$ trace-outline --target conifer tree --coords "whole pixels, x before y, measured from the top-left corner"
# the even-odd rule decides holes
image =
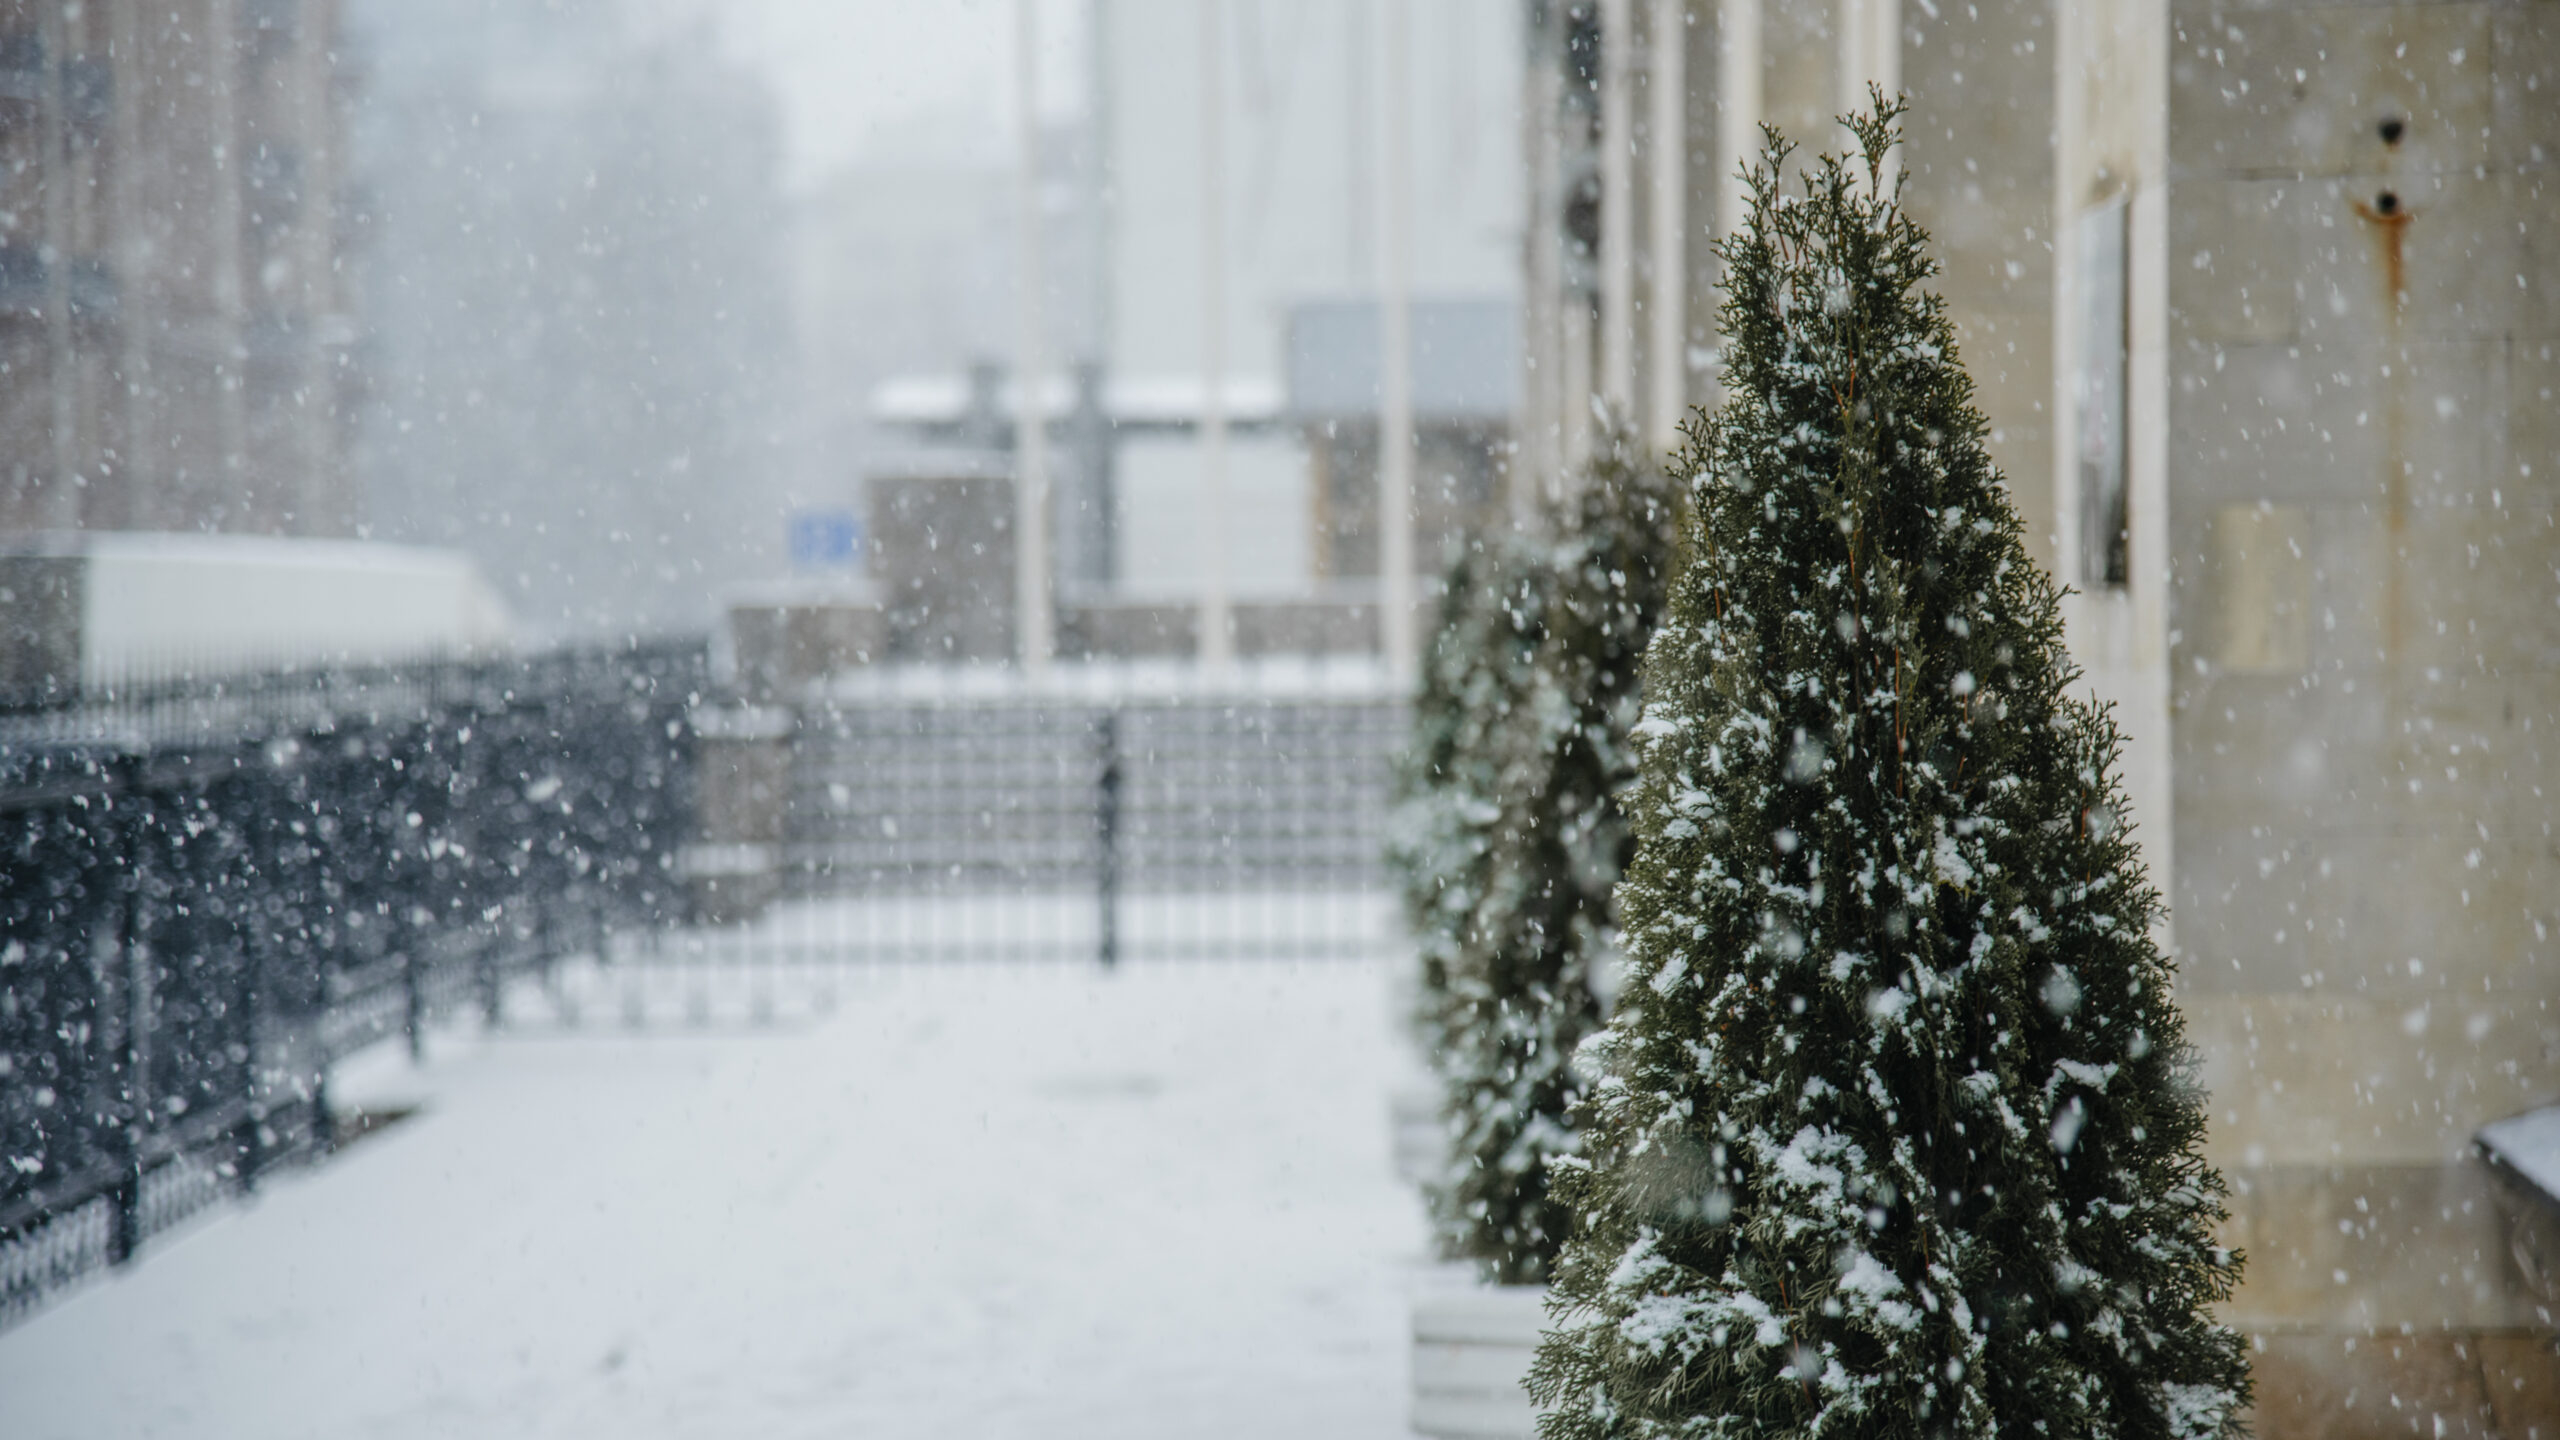
[[[1435,627],[1423,657],[1410,738],[1398,775],[1388,861],[1400,880],[1406,924],[1418,947],[1421,969],[1415,1019],[1427,1054],[1441,1055],[1450,974],[1464,970],[1490,865],[1514,732],[1527,714],[1546,596],[1533,549],[1507,528],[1471,540],[1456,551],[1445,571]]]
[[[1610,902],[1630,844],[1617,796],[1634,777],[1627,733],[1636,716],[1637,665],[1669,579],[1677,494],[1660,467],[1640,462],[1631,436],[1613,432],[1564,500],[1547,507],[1536,542],[1507,536],[1451,573],[1452,597],[1482,563],[1499,556],[1509,580],[1487,589],[1489,619],[1444,626],[1434,668],[1466,654],[1490,704],[1473,716],[1468,754],[1439,760],[1444,775],[1473,778],[1464,805],[1443,806],[1444,833],[1463,836],[1429,886],[1440,907],[1426,945],[1424,1034],[1442,1082],[1451,1156],[1429,1194],[1444,1250],[1502,1284],[1543,1282],[1565,1235],[1566,1213],[1548,1193],[1548,1161],[1574,1149],[1571,1115],[1581,1093],[1573,1052],[1602,1019],[1597,970],[1615,944]],[[1446,716],[1433,708],[1456,687],[1428,686],[1425,716]],[[1440,718],[1427,733],[1455,739],[1452,718]]]
[[[2150,935],[2161,902],[2144,879],[2115,771],[2120,739],[2107,711],[2072,695],[2054,587],[2025,554],[1939,300],[1920,288],[1935,270],[1886,164],[1900,110],[1881,98],[1850,125],[1861,153],[1805,166],[1800,193],[1780,188],[1787,150],[1772,134],[1741,227],[1725,244],[1726,404],[1688,432],[1689,555],[1645,660],[1633,862],[1619,894],[1629,971],[1618,1009],[1584,1054],[1596,1074],[1579,1156],[1559,1162],[1558,1189],[1576,1215],[1531,1384],[1547,1440],[1667,1436],[2210,1436],[2237,1433],[2248,1380],[2238,1338],[2206,1314],[2234,1285],[2239,1261],[2212,1243],[2224,1185],[2198,1154],[2204,1122],[2165,957]]]

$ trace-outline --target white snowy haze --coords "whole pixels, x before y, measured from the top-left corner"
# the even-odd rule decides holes
[[[702,631],[715,587],[765,568],[781,550],[781,435],[790,393],[792,345],[782,273],[781,115],[765,78],[723,54],[708,16],[646,24],[609,0],[525,6],[508,0],[356,0],[347,25],[364,77],[350,132],[367,243],[358,260],[373,401],[359,413],[360,463],[378,536],[466,548],[533,636],[619,636]]]
[[[693,0],[350,0],[344,28],[358,83],[349,113],[368,400],[354,419],[366,517],[373,535],[468,550],[532,639],[702,632],[724,586],[774,573],[826,432],[803,423],[817,402],[804,356],[857,355],[827,376],[859,387],[893,367],[990,349],[1007,333],[1002,296],[972,296],[965,281],[1009,278],[1004,197],[1013,8],[997,4],[705,3]],[[794,293],[864,282],[858,254],[814,273],[795,247],[834,179],[866,162],[919,179],[878,208],[958,261],[935,333],[833,333],[801,323]],[[1075,7],[1055,6],[1052,93],[1071,104]],[[975,195],[958,248],[933,198]]]

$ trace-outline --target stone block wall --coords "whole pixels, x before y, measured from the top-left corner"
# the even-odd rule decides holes
[[[2235,1185],[2230,1238],[2250,1253],[2250,1276],[2230,1312],[2259,1345],[2260,1435],[2560,1434],[2553,1304],[2517,1250],[2543,1202],[2503,1189],[2471,1147],[2478,1126],[2560,1098],[2560,849],[2551,824],[2560,793],[2560,493],[2551,390],[2560,341],[2560,268],[2539,252],[2560,224],[2560,11],[2541,3],[2214,5],[2178,0],[2167,7],[2163,281],[2157,292],[2166,412],[2165,547],[2175,920],[2191,1024],[2213,1100],[2212,1154]]]

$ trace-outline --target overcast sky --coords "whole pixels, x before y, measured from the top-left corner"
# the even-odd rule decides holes
[[[720,0],[712,12],[733,55],[768,74],[785,108],[789,133],[788,184],[800,191],[868,149],[1010,156],[1016,0]],[[1042,111],[1052,115],[1071,113],[1081,106],[1083,0],[1040,0]],[[702,0],[659,0],[670,8],[690,8]]]

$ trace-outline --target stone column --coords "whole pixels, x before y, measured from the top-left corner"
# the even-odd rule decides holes
[[[2560,1251],[2549,1202],[2503,1187],[2472,1147],[2481,1124],[2560,1099],[2560,850],[2552,836],[2560,698],[2560,431],[2552,419],[2560,375],[2559,15],[2545,6],[2481,3],[2216,8],[2195,0],[2065,4],[2062,225],[2117,192],[2129,196],[2132,604],[2111,618],[2095,595],[2075,615],[2075,641],[2106,655],[2133,693],[2160,686],[2167,740],[2168,810],[2144,809],[2145,845],[2170,881],[2186,1006],[2212,1104],[2211,1154],[2235,1187],[2229,1239],[2249,1253],[2248,1279],[2228,1312],[2256,1350],[2260,1437],[2560,1433],[2560,1361],[2548,1257]],[[2058,351],[2074,358],[2075,264],[2064,243]],[[2061,510],[2076,505],[2068,443],[2058,446]],[[2137,603],[2153,587],[2162,597],[2156,622]]]

